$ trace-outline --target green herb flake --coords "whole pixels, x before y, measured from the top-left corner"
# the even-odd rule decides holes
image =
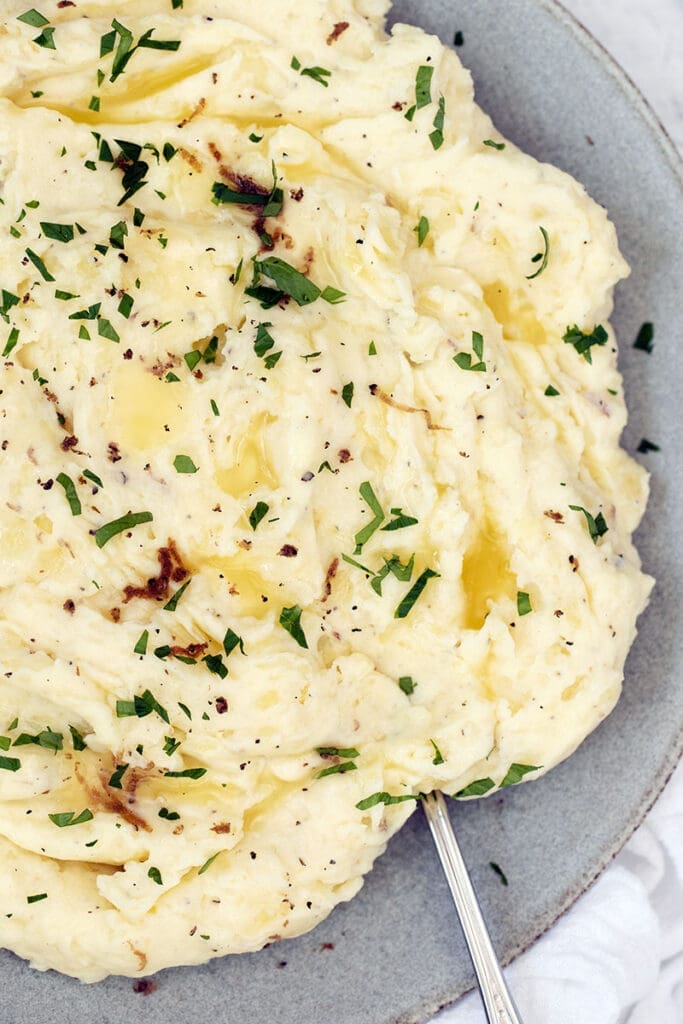
[[[210,405],[212,412],[215,417],[219,417],[220,413],[217,405],[214,399],[210,399]]]
[[[49,20],[35,9],[29,9],[21,15],[17,17],[17,20],[32,27],[41,28],[49,24]]]
[[[371,356],[376,356],[377,354],[377,350],[376,345],[374,341],[371,341],[368,350],[368,355]]]
[[[494,149],[498,151],[505,150],[507,144],[496,142],[490,139],[486,139],[482,144],[486,146]]]
[[[434,150],[440,149],[444,141],[443,131],[445,122],[445,99],[442,95],[439,100],[438,110],[433,123],[433,130],[429,137]]]
[[[205,861],[203,865],[198,869],[198,875],[204,874],[211,866],[217,858],[224,851],[219,850]]]
[[[111,522],[104,525],[97,530],[94,535],[97,546],[101,548],[111,540],[114,536],[132,529],[137,526],[153,521],[153,516],[151,512],[142,512],[140,513],[129,513]]]
[[[544,395],[547,397],[555,397],[560,395],[560,392],[554,386],[550,385],[544,390]]]
[[[263,519],[267,514],[269,510],[269,505],[264,502],[259,501],[249,515],[249,522],[253,531],[255,531]]]
[[[63,749],[63,734],[54,731],[47,726],[46,729],[35,735],[23,733],[14,741],[13,746],[36,745],[44,749],[52,750],[54,753]]]
[[[176,752],[178,748],[181,744],[181,740],[177,740],[170,736],[164,737],[164,742],[163,749],[165,754],[172,756]]]
[[[180,709],[186,716],[190,720],[192,720],[192,715],[190,710],[183,702],[178,702],[178,706]]]
[[[43,900],[49,897],[47,893],[41,893],[37,894],[31,895],[27,897],[27,903],[32,904]]]
[[[317,66],[302,68],[300,71],[300,75],[309,77],[326,88],[330,85],[327,79],[331,77],[332,72],[324,68]]]
[[[573,346],[579,355],[582,355],[585,360],[592,365],[592,359],[591,348],[595,346],[604,346],[608,341],[608,333],[602,325],[597,325],[591,332],[585,332],[575,325],[572,327],[568,327],[563,337],[564,342]]]
[[[584,508],[580,506],[570,505],[571,510],[582,513],[585,516],[590,536],[594,543],[597,544],[598,540],[608,532],[608,526],[601,511],[596,517],[595,517]]]
[[[189,456],[182,454],[178,454],[174,459],[173,465],[177,473],[182,474],[194,474],[198,472],[198,468]]]
[[[151,866],[148,871],[147,875],[152,881],[161,886],[163,885],[162,877],[160,871],[157,867]]]
[[[444,763],[445,760],[439,748],[434,740],[430,738],[430,744],[432,745],[434,752],[434,757],[431,763],[435,766],[438,766]]]
[[[383,532],[390,532],[406,528],[418,524],[418,519],[409,515],[404,514],[402,508],[391,508],[391,514],[396,517],[386,525],[381,528]]]
[[[227,678],[228,674],[228,669],[223,660],[221,653],[213,655],[207,655],[202,659],[211,673],[216,675],[223,679]]]
[[[453,799],[460,799],[478,796],[483,796],[491,790],[495,788],[496,784],[491,778],[488,777],[474,781],[454,795]]]
[[[362,800],[356,804],[357,809],[364,811],[380,804],[387,806],[401,803],[412,800],[418,800],[419,796],[411,795],[394,796],[386,792],[382,791],[374,794]]]
[[[517,592],[517,608],[519,616],[524,616],[532,612],[533,610],[529,594],[524,592]]]
[[[356,534],[354,539],[356,544],[354,554],[357,555],[361,553],[364,546],[372,536],[382,525],[385,519],[385,515],[370,483],[367,480],[360,485],[359,491],[360,496],[368,505],[374,517],[371,521]]]
[[[180,819],[180,814],[177,812],[173,812],[164,807],[163,807],[158,811],[158,816],[163,819],[170,821],[176,821]]]
[[[88,330],[83,324],[79,328],[79,332],[78,337],[82,340],[90,340],[90,335]]]
[[[654,337],[654,325],[650,322],[646,322],[642,324],[633,346],[635,349],[643,351],[649,354],[653,352],[654,347],[653,343]]]
[[[102,317],[98,317],[98,332],[99,336],[112,341],[116,343],[120,342],[120,336],[108,319]]]
[[[279,623],[292,637],[301,648],[308,649],[308,644],[301,623],[302,608],[298,605],[282,609],[279,619]]]
[[[147,651],[149,636],[149,630],[144,630],[141,634],[136,643],[133,650],[135,654],[142,655],[146,655]]]
[[[85,309],[70,314],[68,318],[70,320],[94,320],[98,318],[100,308],[102,303],[98,302]]]
[[[226,632],[223,641],[223,646],[227,657],[239,646],[242,655],[246,656],[244,645],[242,638],[229,628]]]
[[[88,105],[88,109],[96,112],[100,112],[100,99],[97,95],[93,95],[90,100]]]
[[[122,789],[122,780],[125,773],[129,766],[128,764],[120,764],[122,765],[117,765],[108,782],[108,786],[111,788]]]
[[[354,394],[354,386],[353,381],[344,385],[342,391],[342,399],[349,409],[351,408],[353,400]]]
[[[11,757],[0,756],[0,770],[5,770],[15,772],[19,770],[21,766],[21,763],[19,759]]]
[[[418,223],[413,230],[417,235],[418,241],[418,247],[422,247],[430,231],[430,223],[426,216],[421,216]]]
[[[638,445],[637,452],[642,454],[646,454],[650,452],[657,452],[662,451],[660,447],[646,439],[642,439]]]
[[[125,239],[128,234],[128,224],[124,221],[119,221],[110,229],[109,241],[112,247],[121,250],[125,249]]]
[[[82,751],[88,748],[80,731],[70,724],[69,728],[72,740],[72,746],[75,751]]]
[[[546,268],[547,268],[550,250],[550,242],[547,230],[542,225],[539,229],[543,238],[544,244],[544,251],[537,254],[532,258],[531,262],[540,264],[538,268],[532,274],[527,276],[527,280],[533,280],[541,275]]]
[[[513,763],[508,770],[504,779],[500,784],[502,788],[517,784],[528,774],[540,770],[541,766],[533,766]]]
[[[502,884],[507,887],[509,883],[507,878],[505,874],[497,863],[493,862],[489,862],[489,866],[499,878]]]
[[[163,606],[163,610],[173,612],[175,611],[180,600],[192,581],[191,579],[188,579],[172,596],[167,603]]]
[[[48,814],[48,818],[59,828],[74,826],[93,820],[94,816],[91,810],[87,808],[77,815],[75,811]]]
[[[321,748],[315,748],[317,753],[322,757],[326,757],[357,758],[361,755],[356,748],[319,747]]]
[[[41,229],[45,237],[54,240],[64,243],[72,242],[74,236],[74,226],[69,224],[62,224],[47,222],[40,222]]]
[[[399,687],[406,696],[412,695],[417,685],[411,676],[404,676],[399,678],[398,683]]]
[[[10,331],[4,348],[2,354],[2,358],[7,358],[16,346],[19,339],[19,328],[13,327]]]
[[[409,591],[403,598],[395,610],[394,617],[398,619],[406,618],[412,609],[426,587],[430,579],[434,578],[438,578],[440,574],[429,568],[423,572]]]
[[[173,159],[177,152],[177,149],[170,142],[166,142],[163,147],[162,153],[165,161],[168,162]]]
[[[192,350],[184,354],[183,358],[190,371],[194,371],[197,365],[201,360],[202,356],[200,352],[196,350]]]
[[[486,372],[487,368],[486,364],[483,360],[484,342],[483,336],[478,332],[472,331],[472,348],[476,360],[473,360],[471,353],[459,352],[453,357],[453,361],[463,370],[475,372]]]
[[[48,49],[56,50],[56,46],[54,40],[54,34],[55,30],[53,26],[49,26],[44,28],[40,34],[31,41],[42,47]]]
[[[305,306],[313,302],[321,296],[321,289],[296,269],[278,257],[268,257],[263,260],[254,260],[254,266],[257,274],[262,274],[271,279],[280,292],[290,297],[300,306]]]
[[[80,297],[78,294],[69,292],[63,290],[57,289],[55,292],[55,298],[62,301],[68,301]]]
[[[264,136],[263,135],[259,136],[252,132],[248,137],[250,142],[255,143],[260,143],[262,140]]]
[[[433,66],[421,65],[418,69],[416,76],[416,85],[415,89],[416,101],[416,107],[418,110],[432,103],[431,86],[434,70]]]
[[[207,768],[190,768],[179,771],[167,771],[164,773],[166,778],[188,778],[193,780],[197,780],[203,777],[206,774]]]
[[[357,765],[352,761],[347,761],[329,767],[322,770],[316,774],[315,778],[318,779],[337,774],[344,774],[357,769]]]
[[[140,695],[136,695],[132,701],[122,700],[117,700],[116,705],[116,714],[118,718],[133,717],[143,718],[155,712],[168,724],[169,720],[168,711],[158,702],[149,689],[147,689]]]
[[[66,498],[73,516],[79,516],[82,512],[82,506],[77,494],[75,486],[70,477],[63,473],[57,475],[57,482],[61,485],[65,492]]]
[[[27,247],[26,251],[26,255],[34,266],[35,266],[44,281],[49,283],[55,281],[55,278],[51,275],[42,259],[31,249]]]
[[[415,104],[414,104],[409,107],[404,116],[407,121],[412,122],[414,118],[417,108]]]
[[[331,286],[326,286],[322,291],[320,297],[329,304],[334,305],[338,304],[346,298],[346,293]]]
[[[128,319],[132,311],[134,304],[134,298],[127,293],[122,296],[118,306],[118,311],[124,318]]]

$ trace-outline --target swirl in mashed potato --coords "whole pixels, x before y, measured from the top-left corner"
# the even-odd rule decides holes
[[[113,21],[106,0],[34,9],[6,0],[0,24],[0,244],[1,330],[0,785],[1,943],[33,963],[93,982],[111,973],[135,975],[245,950],[306,931],[359,890],[364,875],[415,807],[415,796],[434,787],[464,798],[534,777],[564,759],[610,711],[619,695],[624,663],[649,587],[630,539],[647,500],[645,475],[618,446],[626,415],[610,325],[613,285],[628,272],[606,214],[572,178],[517,151],[474,104],[471,77],[452,52],[416,27],[383,31],[384,0],[183,0],[123,0]]]

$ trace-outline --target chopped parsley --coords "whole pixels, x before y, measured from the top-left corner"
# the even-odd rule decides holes
[[[73,750],[82,751],[86,749],[86,744],[82,735],[72,724],[69,728],[71,734]]]
[[[501,151],[506,148],[506,144],[496,142],[490,139],[486,139],[483,143],[485,146]]]
[[[21,766],[20,760],[16,758],[1,756],[0,754],[0,770],[5,770],[15,772],[19,770]]]
[[[321,289],[296,269],[278,257],[269,257],[263,260],[254,260],[255,276],[264,275],[272,280],[280,293],[289,296],[300,306],[305,306],[313,302],[321,296]],[[247,294],[251,294],[251,290],[247,289]]]
[[[434,70],[433,66],[421,65],[418,69],[416,76],[416,84],[415,88],[416,102],[416,108],[420,109],[432,103],[431,86]]]
[[[444,139],[443,131],[445,120],[445,99],[442,95],[439,100],[437,113],[433,122],[433,130],[429,137],[434,150],[438,150],[443,145]]]
[[[273,353],[269,351],[274,347],[274,340],[267,329],[273,325],[270,323],[263,323],[258,325],[256,337],[254,343],[254,350],[257,357],[264,358],[265,364],[267,369],[272,369],[277,363],[282,355],[282,351]]]
[[[122,778],[129,766],[127,763],[125,764],[117,765],[108,782],[109,787],[118,789],[122,789]]]
[[[419,796],[413,795],[394,796],[383,791],[375,793],[356,804],[357,809],[364,811],[380,804],[387,806],[402,803],[411,800],[418,800]]]
[[[41,222],[40,227],[45,237],[47,238],[65,243],[71,242],[74,237],[74,226],[69,224],[62,224],[47,222]]]
[[[41,893],[37,894],[31,895],[27,897],[27,903],[32,904],[43,900],[49,897],[47,893]]]
[[[645,454],[649,452],[657,452],[661,451],[660,447],[646,439],[642,439],[637,449],[637,453]]]
[[[189,768],[178,771],[167,771],[163,774],[168,778],[188,778],[193,780],[197,780],[203,777],[206,774],[207,768]]]
[[[293,55],[290,65],[293,70],[298,71],[301,76],[305,76],[311,78],[326,88],[330,85],[327,79],[331,77],[331,71],[318,66],[303,68],[297,57]]]
[[[430,230],[430,223],[426,216],[421,216],[418,223],[413,230],[417,235],[418,241],[418,247],[422,247]]]
[[[110,82],[114,82],[125,70],[130,60],[138,48],[145,48],[169,51],[177,51],[181,44],[179,40],[159,40],[152,38],[155,28],[147,30],[139,39],[137,45],[133,43],[133,33],[118,21],[114,19],[112,23],[113,32],[108,33],[101,38],[100,56],[105,56],[115,50],[111,71]]]
[[[426,587],[430,579],[434,578],[438,578],[440,574],[428,567],[420,576],[410,590],[403,598],[395,610],[394,617],[398,619],[406,618],[412,609]]]
[[[46,729],[35,735],[25,733],[21,733],[18,738],[14,741],[13,746],[36,745],[42,748],[56,752],[63,750],[63,735],[46,727]]]
[[[201,875],[206,872],[217,858],[223,851],[219,850],[205,861],[203,865],[198,869],[198,875]]]
[[[157,884],[161,886],[163,885],[162,877],[160,871],[157,867],[151,866],[147,873],[148,877]]]
[[[532,280],[540,276],[547,267],[548,263],[550,248],[550,243],[548,233],[544,227],[540,226],[539,229],[542,235],[544,242],[544,251],[536,254],[531,261],[533,263],[539,263],[540,265],[532,274],[527,276],[527,280]]]
[[[316,752],[322,757],[356,758],[360,756],[359,750],[352,748],[321,747],[316,749]]]
[[[500,785],[504,788],[518,783],[529,773],[540,770],[541,766],[533,766],[514,763],[513,762]]]
[[[430,744],[432,745],[434,752],[434,757],[431,763],[435,766],[438,766],[444,763],[444,758],[438,746],[434,740],[430,738]]]
[[[360,485],[359,492],[361,497],[368,505],[374,517],[372,520],[355,535],[355,541],[356,545],[354,553],[356,555],[360,554],[364,546],[376,531],[381,527],[385,517],[383,510],[378,500],[370,483],[366,481]]]
[[[118,534],[129,530],[137,526],[153,521],[153,515],[149,512],[143,512],[139,513],[129,513],[119,518],[100,527],[94,534],[97,546],[101,548],[110,540]]]
[[[394,531],[410,527],[418,523],[418,519],[409,515],[404,514],[402,508],[391,508],[391,514],[396,517],[386,525],[381,528],[383,532],[387,532]]]
[[[645,322],[641,327],[634,343],[633,347],[638,350],[644,351],[651,355],[654,347],[653,343],[654,335],[654,325],[650,322]]]
[[[524,592],[517,592],[517,608],[519,616],[524,616],[532,612],[533,610],[529,594]]]
[[[560,395],[560,393],[553,385],[548,385],[543,394],[548,397],[555,397]]]
[[[225,679],[228,675],[228,669],[223,661],[222,654],[218,654],[206,656],[202,659],[211,673],[218,675],[221,679]]]
[[[476,372],[486,372],[487,368],[486,364],[483,360],[484,340],[482,334],[476,331],[472,331],[472,346],[473,352],[476,358],[476,363],[470,353],[462,352],[457,353],[452,359],[461,369]]]
[[[454,795],[454,799],[459,799],[469,797],[484,795],[494,788],[496,784],[491,778],[488,777],[474,781]]]
[[[181,744],[181,740],[177,740],[170,736],[166,736],[164,739],[164,743],[163,748],[165,754],[172,756],[176,751]]]
[[[49,24],[49,20],[35,9],[31,9],[16,18],[18,20],[32,27],[41,28]]]
[[[173,812],[164,807],[163,807],[158,811],[158,816],[163,819],[170,821],[175,821],[180,819],[180,814],[177,812]]]
[[[134,304],[134,298],[128,294],[124,294],[121,299],[117,308],[117,310],[124,318],[128,319],[132,311]]]
[[[301,621],[302,610],[299,604],[291,607],[282,609],[279,619],[279,623],[292,637],[301,648],[308,649],[308,645],[305,634],[301,625]]]
[[[608,532],[608,526],[601,511],[596,517],[595,517],[584,508],[580,506],[570,505],[571,510],[582,513],[585,516],[591,538],[596,545],[598,540]]]
[[[75,811],[48,814],[49,819],[59,828],[74,826],[93,820],[94,816],[91,810],[87,808],[77,815]]]
[[[104,317],[98,317],[97,319],[99,336],[112,341],[116,343],[120,342],[120,336],[108,319]]]
[[[149,631],[145,629],[141,634],[136,643],[133,649],[135,654],[142,655],[146,655],[147,651],[149,636]]]
[[[55,30],[53,26],[48,26],[43,29],[39,35],[31,41],[44,48],[56,50],[56,46],[54,40],[54,34]]]
[[[175,456],[173,464],[177,473],[182,474],[193,474],[198,472],[198,468],[189,456],[183,454],[179,454]]]
[[[26,255],[39,272],[44,281],[49,283],[55,281],[55,278],[51,275],[42,259],[31,249],[27,247],[26,251]]]
[[[64,489],[66,498],[73,516],[77,516],[81,515],[82,509],[81,503],[78,497],[75,486],[70,477],[63,473],[57,475],[57,481]]]
[[[172,596],[167,603],[163,606],[163,610],[173,612],[175,611],[180,600],[192,581],[191,579],[188,579]]]
[[[19,338],[19,329],[15,327],[12,327],[9,333],[8,338],[2,353],[2,358],[7,358],[16,346]]]
[[[226,632],[223,642],[223,646],[227,657],[239,646],[242,655],[246,655],[242,638],[236,634],[230,627]]]
[[[404,676],[399,678],[398,683],[399,687],[406,696],[412,695],[417,685],[411,676]]]
[[[352,761],[345,761],[321,770],[321,771],[316,774],[315,778],[318,779],[337,774],[344,774],[357,769],[357,765]]]
[[[249,515],[249,522],[253,531],[255,531],[261,522],[267,514],[269,510],[269,506],[266,502],[259,501]]]
[[[110,245],[114,248],[122,250],[125,248],[125,239],[128,234],[128,227],[126,221],[120,221],[111,228],[109,238]]]
[[[353,400],[354,394],[354,386],[353,381],[344,385],[342,389],[342,399],[349,409],[351,408]]]
[[[590,364],[592,364],[591,348],[595,346],[604,346],[608,340],[608,336],[607,332],[603,326],[599,324],[591,332],[584,332],[578,326],[568,327],[563,337],[564,342],[573,346],[580,355]]]
[[[169,725],[169,718],[167,710],[158,702],[149,689],[147,689],[140,695],[136,695],[132,701],[124,700],[117,700],[116,705],[116,714],[117,718],[134,717],[143,718],[155,712]]]

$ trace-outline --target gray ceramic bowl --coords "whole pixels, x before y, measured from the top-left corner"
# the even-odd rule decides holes
[[[559,7],[546,0],[399,0],[393,18],[420,24],[450,43],[457,29],[465,33],[461,58],[473,71],[479,100],[501,130],[524,149],[569,171],[610,211],[634,274],[618,291],[615,319],[632,418],[623,443],[634,452],[643,436],[661,445],[661,452],[642,457],[653,473],[653,496],[638,540],[646,568],[659,583],[629,661],[624,695],[616,711],[569,761],[538,782],[489,800],[457,807],[457,828],[497,949],[507,961],[531,943],[594,879],[641,820],[675,765],[681,751],[681,654],[683,634],[680,593],[682,479],[678,440],[683,329],[676,289],[683,234],[680,175],[675,153],[639,95],[602,51]],[[168,1020],[243,1024],[417,1024],[470,988],[474,980],[441,872],[424,823],[417,813],[392,843],[354,902],[340,907],[315,932],[256,954],[216,961],[201,968],[167,971],[155,979],[158,989],[146,997],[134,992],[131,980],[114,978],[90,988],[52,973],[38,975],[9,953],[0,956],[3,1024],[92,1024],[168,1024]],[[645,319],[656,323],[654,354],[633,350],[632,341]],[[490,860],[502,865],[511,883],[504,890],[488,866]]]

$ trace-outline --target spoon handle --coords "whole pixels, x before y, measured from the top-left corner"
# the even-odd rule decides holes
[[[444,799],[440,791],[423,796],[422,803],[459,916],[471,959],[478,979],[480,991],[489,1024],[523,1024],[509,992],[496,956],[471,883],[467,869],[453,831]]]

